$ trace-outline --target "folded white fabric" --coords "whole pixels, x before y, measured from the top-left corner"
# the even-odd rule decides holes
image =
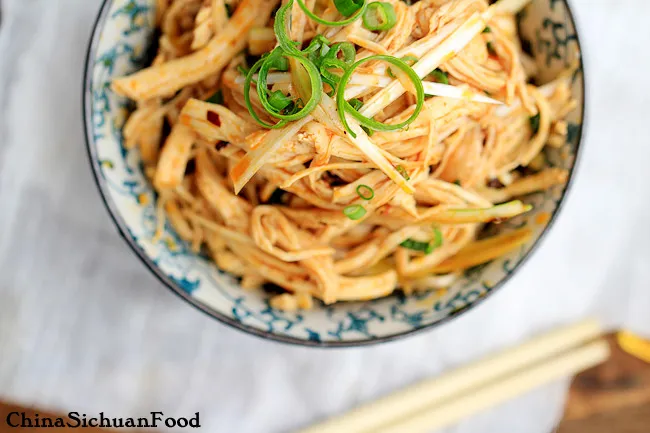
[[[595,313],[613,325],[624,324],[650,337],[650,227],[646,218],[650,211],[650,151],[647,128],[650,59],[627,41],[649,39],[643,20],[650,14],[650,2],[635,0],[616,2],[574,0],[587,56],[588,103],[587,130],[579,173],[561,216],[541,248],[513,280],[492,299],[460,319],[431,332],[399,342],[364,349],[324,350],[296,348],[260,340],[222,326],[180,301],[153,278],[120,239],[100,201],[89,169],[82,135],[81,106],[82,69],[87,42],[100,0],[4,0],[0,42],[0,397],[56,409],[117,417],[138,417],[157,410],[173,416],[190,416],[199,411],[202,426],[212,432],[278,432],[304,425],[410,383],[528,338],[532,334]],[[452,431],[463,433],[519,432],[548,433],[561,413],[565,384],[548,387],[465,422]]]

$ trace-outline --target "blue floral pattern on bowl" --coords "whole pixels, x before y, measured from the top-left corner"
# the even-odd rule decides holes
[[[112,78],[125,75],[143,67],[147,51],[154,34],[155,0],[105,0],[89,48],[84,93],[85,122],[89,154],[99,188],[110,212],[121,233],[147,266],[167,285],[193,305],[223,322],[257,335],[298,344],[324,346],[354,346],[393,339],[437,324],[468,310],[505,282],[529,254],[552,221],[543,215],[555,216],[567,187],[560,186],[545,192],[526,197],[525,201],[534,205],[534,212],[501,225],[498,230],[505,231],[526,226],[534,231],[533,241],[509,255],[473,269],[450,288],[407,296],[399,294],[380,300],[323,306],[307,312],[287,313],[270,308],[267,293],[240,289],[235,278],[221,271],[205,257],[195,255],[168,225],[159,241],[154,241],[155,226],[154,191],[143,174],[137,150],[126,150],[123,145],[121,129],[128,116],[130,103],[109,90]],[[530,47],[536,58],[543,79],[551,79],[580,57],[580,52],[573,20],[565,0],[535,0],[519,15],[523,42]],[[570,114],[568,143],[563,149],[549,153],[548,158],[556,166],[573,170],[582,130],[582,109]],[[581,67],[573,78],[573,91],[580,107],[584,107],[584,81]]]

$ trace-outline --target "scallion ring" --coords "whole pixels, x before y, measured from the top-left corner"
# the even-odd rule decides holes
[[[331,46],[331,48],[324,57],[330,59],[336,59],[341,61],[348,65],[350,65],[354,63],[356,55],[356,50],[353,44],[349,42],[340,42]],[[342,58],[339,57],[339,54],[342,54]]]
[[[430,75],[436,82],[448,85],[449,83],[448,74],[440,69],[438,68],[436,69],[430,73]]]
[[[334,68],[341,69],[343,74],[346,70],[347,66],[343,61],[327,57],[321,60],[320,68],[320,72],[323,78],[327,80],[328,83],[337,83],[341,80],[341,76],[335,74],[328,69]]]
[[[271,105],[278,111],[280,111],[286,108],[293,102],[291,98],[283,93],[282,91],[278,90],[272,92],[268,100]]]
[[[352,15],[356,12],[365,8],[366,4],[366,0],[333,0],[335,6],[339,13],[344,16],[348,17]]]
[[[415,63],[419,61],[420,60],[416,57],[412,55],[407,55],[400,58],[405,62],[411,62]],[[411,64],[410,66],[412,66]]]
[[[439,248],[443,243],[443,234],[440,228],[435,226],[433,230],[434,238],[430,243],[432,250],[435,249]]]
[[[351,205],[344,208],[343,212],[345,216],[352,220],[358,220],[364,217],[367,212],[363,206],[357,204]]]
[[[430,243],[428,242],[417,241],[410,238],[408,238],[399,245],[403,247],[411,250],[418,251],[426,253],[429,248]]]
[[[422,81],[412,68],[403,61],[395,57],[387,55],[374,55],[362,59],[350,66],[340,79],[337,91],[336,100],[340,118],[345,128],[352,137],[356,138],[356,134],[351,130],[344,114],[347,112],[364,126],[377,131],[392,131],[402,129],[411,123],[416,120],[422,110],[424,102],[424,91]],[[416,106],[411,116],[404,121],[396,124],[386,124],[364,116],[350,105],[345,99],[345,88],[356,68],[364,63],[375,60],[384,61],[391,64],[404,72],[413,83],[416,93]]]
[[[293,4],[293,0],[289,0],[285,5],[279,8],[275,16],[274,29],[279,46],[287,53],[295,55],[301,55],[301,51],[297,47],[299,43],[292,41],[287,32],[289,27],[289,21],[287,15]]]
[[[367,6],[362,18],[364,27],[372,31],[384,31],[389,30],[395,26],[397,19],[394,7],[389,2],[372,2]]]
[[[373,189],[367,185],[363,184],[357,186],[356,191],[360,198],[367,201],[373,199],[375,194]]]
[[[263,107],[274,117],[282,120],[291,121],[298,120],[310,114],[320,101],[322,96],[322,81],[320,73],[314,64],[306,58],[300,53],[296,55],[275,49],[273,53],[264,60],[261,65],[258,73],[257,88],[258,96]],[[297,61],[301,66],[305,68],[310,80],[311,96],[302,109],[294,113],[288,114],[282,114],[270,103],[267,94],[267,76],[271,69],[281,63],[278,58],[291,58]]]
[[[434,239],[428,242],[424,242],[415,240],[410,238],[404,241],[399,245],[405,248],[413,250],[422,252],[427,255],[431,253],[442,245],[443,241],[442,233],[439,228],[434,228]]]
[[[280,128],[286,125],[289,122],[282,120],[275,124],[270,124],[262,120],[259,116],[255,111],[250,98],[250,90],[253,79],[254,74],[261,68],[262,64],[266,61],[266,57],[257,61],[251,68],[248,72],[245,80],[244,87],[244,98],[245,104],[252,118],[258,123],[262,126],[266,128],[273,129]]]
[[[356,98],[349,101],[348,101],[352,107],[356,110],[358,110],[363,106],[363,102],[360,100]]]
[[[395,167],[398,172],[407,180],[410,180],[410,177],[407,171],[402,165],[399,165]]]
[[[335,0],[335,5],[340,13],[348,18],[338,21],[330,21],[322,19],[313,13],[306,5],[303,0],[297,0],[297,2],[307,17],[320,24],[333,27],[338,26],[345,26],[355,21],[363,15],[366,9],[367,4],[365,0],[359,5],[352,0],[342,1],[345,5],[344,10],[347,11],[351,10],[351,14],[347,14],[342,13]],[[355,5],[353,9],[352,7],[347,8],[347,3],[351,3]]]

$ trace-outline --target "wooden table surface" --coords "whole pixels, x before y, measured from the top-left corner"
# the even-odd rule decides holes
[[[574,379],[570,390],[564,419],[556,432],[560,433],[650,433],[650,365],[629,355],[621,350],[616,343],[614,336],[609,335],[608,339],[612,348],[612,355],[607,363],[582,373]],[[0,433],[41,433],[44,429],[28,428],[9,428],[5,421],[10,412],[26,412],[33,415],[35,411],[41,416],[56,417],[56,415],[32,408],[26,408],[14,405],[8,402],[0,402]],[[47,432],[60,433],[67,429],[61,428],[48,428]],[[86,427],[85,431],[101,433],[102,429]],[[138,428],[138,432],[145,431]]]

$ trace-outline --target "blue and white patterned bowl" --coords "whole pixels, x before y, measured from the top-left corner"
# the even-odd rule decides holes
[[[270,308],[266,293],[242,290],[233,277],[220,271],[207,258],[194,254],[168,226],[160,242],[153,242],[155,227],[154,192],[143,174],[138,152],[123,148],[121,129],[128,115],[129,102],[111,92],[109,85],[112,78],[125,75],[143,67],[147,50],[152,42],[155,0],[104,0],[89,47],[84,84],[84,112],[88,152],[100,192],[113,219],[124,238],[147,267],[167,286],[191,304],[224,323],[253,334],[280,341],[311,346],[357,346],[391,340],[429,328],[458,316],[479,303],[497,288],[502,286],[530,254],[555,217],[566,192],[567,185],[524,198],[535,206],[535,210],[524,217],[499,226],[501,232],[528,225],[534,232],[532,241],[509,255],[473,269],[444,293],[434,291],[410,296],[397,295],[369,302],[343,303],[299,313],[286,313]],[[551,79],[575,61],[580,49],[573,18],[565,0],[533,0],[532,4],[519,16],[522,36],[535,54],[544,79]],[[573,78],[573,92],[580,106],[569,118],[570,125],[567,144],[563,150],[547,155],[553,164],[573,171],[578,153],[584,110],[584,82],[582,66]]]

